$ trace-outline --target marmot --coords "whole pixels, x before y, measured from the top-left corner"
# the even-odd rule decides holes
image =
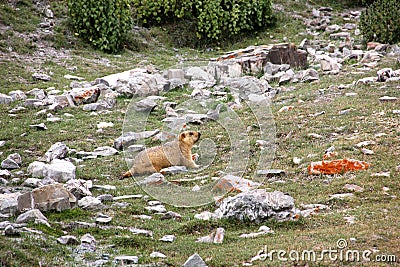
[[[123,174],[122,178],[149,173],[159,172],[161,169],[173,166],[185,166],[191,168],[198,168],[199,166],[193,160],[193,156],[191,150],[193,146],[199,139],[201,134],[195,131],[185,131],[180,134],[178,139],[159,146],[153,147],[140,152],[134,159],[133,167],[130,170]]]

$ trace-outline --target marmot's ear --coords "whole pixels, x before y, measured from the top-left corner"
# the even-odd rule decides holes
[[[186,136],[186,134],[185,133],[181,133],[179,137],[179,139],[180,141],[184,139]]]

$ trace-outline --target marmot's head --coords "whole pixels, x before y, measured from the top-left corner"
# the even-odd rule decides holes
[[[184,143],[187,144],[192,145],[196,143],[199,139],[201,135],[199,132],[193,131],[183,131],[179,136],[179,141]]]

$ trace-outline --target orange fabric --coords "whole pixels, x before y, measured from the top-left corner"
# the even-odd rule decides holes
[[[309,165],[308,170],[309,174],[338,174],[350,171],[365,170],[369,168],[370,164],[366,162],[352,159],[337,159],[339,160],[325,161],[313,162]]]

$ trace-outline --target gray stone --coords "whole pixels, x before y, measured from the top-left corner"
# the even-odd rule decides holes
[[[43,123],[39,123],[41,124],[28,125],[32,128],[34,128],[38,130],[46,130],[48,129],[46,125]]]
[[[30,187],[33,188],[37,188],[41,186],[43,186],[42,181],[41,179],[35,178],[29,178],[25,180],[22,184],[22,186]]]
[[[6,169],[19,169],[22,162],[21,156],[17,153],[12,153],[14,154],[10,154],[6,159],[1,162],[1,168]]]
[[[136,264],[138,264],[138,260],[139,260],[138,256],[118,256],[114,258],[114,261],[116,264],[120,264],[122,266]]]
[[[283,170],[279,169],[270,169],[268,170],[257,170],[257,172],[256,172],[258,176],[274,177],[277,176],[283,176],[287,173]]]
[[[146,69],[133,69],[120,73],[114,74],[97,79],[97,83],[102,83],[108,86],[115,91],[120,94],[129,97],[135,96],[139,96],[158,95],[159,91],[164,90],[165,82],[161,79],[152,74],[149,74]]]
[[[33,89],[27,92],[28,95],[31,95],[35,97],[35,99],[42,100],[46,98],[47,98],[47,94],[45,90],[36,88]]]
[[[0,213],[2,214],[6,214],[15,215],[18,210],[18,199],[21,194],[22,193],[12,193],[8,194],[0,194]]]
[[[168,242],[174,242],[176,239],[177,238],[173,235],[167,235],[163,236],[163,237],[159,239],[159,241]]]
[[[88,245],[95,246],[97,242],[95,238],[91,235],[87,233],[88,234],[83,235],[81,238],[81,243],[90,244]]]
[[[96,223],[105,224],[106,224],[112,221],[112,217],[100,213],[100,215],[99,213],[96,219]]]
[[[364,190],[365,189],[359,186],[354,184],[346,184],[343,188],[343,189],[354,192],[363,192]]]
[[[64,159],[67,155],[69,150],[67,146],[63,143],[62,142],[58,142],[54,144],[50,147],[50,148],[45,154],[45,158],[47,162],[50,162],[55,159]]]
[[[75,196],[77,200],[79,200],[87,196],[92,196],[92,193],[90,192],[91,184],[92,184],[91,181],[84,180],[80,179],[71,179],[65,183],[64,187]]]
[[[169,80],[174,79],[178,79],[182,81],[186,80],[185,79],[185,74],[183,70],[181,69],[170,69],[167,71],[166,78]]]
[[[70,235],[64,235],[66,236],[62,236],[56,239],[58,243],[65,245],[78,245],[79,243],[78,239],[74,236]]]
[[[259,95],[269,91],[272,89],[266,80],[261,80],[251,76],[243,76],[245,77],[235,78],[228,78],[222,81],[221,84],[230,88],[232,90],[231,91],[239,93],[240,98],[244,100],[248,100],[248,95],[251,94],[255,94]]]
[[[23,91],[19,90],[14,90],[16,91],[11,91],[7,94],[12,98],[13,101],[21,100],[25,100],[27,97],[25,93]],[[1,103],[1,99],[0,101]]]
[[[13,175],[7,170],[0,170],[0,178],[7,178],[7,179],[11,177]]]
[[[192,255],[191,255],[186,261],[183,265],[183,267],[207,267],[207,266],[203,259],[196,253]]]
[[[147,210],[153,212],[161,213],[165,213],[167,211],[164,205],[157,205],[155,206],[148,206],[144,208]]]
[[[273,219],[281,221],[293,220],[299,212],[294,205],[294,199],[290,196],[278,191],[271,192],[267,192],[263,189],[258,189],[248,192],[240,193],[235,196],[225,198],[220,205],[220,206],[215,212],[218,218],[226,218],[237,219],[241,221],[248,221],[258,223],[266,220]]]
[[[0,93],[0,104],[11,104],[9,103],[13,102],[13,98],[12,97],[2,93]]]
[[[32,209],[18,216],[15,222],[18,223],[25,223],[32,222],[43,221],[47,222],[47,218],[43,215],[39,209]]]
[[[260,186],[261,184],[242,177],[229,174],[227,174],[218,180],[218,181],[213,187],[213,191],[218,190],[216,191],[220,190],[225,193],[230,192],[247,192],[256,188]]]
[[[151,237],[153,236],[153,232],[148,230],[142,229],[131,227],[129,227],[129,231],[134,234],[137,235],[142,235],[146,236]]]
[[[146,98],[141,100],[135,103],[134,109],[138,112],[148,112],[154,109],[157,105],[157,104],[154,98],[148,97]]]
[[[9,224],[9,226],[8,224],[4,230],[4,235],[7,236],[20,236],[20,230],[16,229],[13,225]]]
[[[115,148],[107,146],[102,146],[104,147],[99,147],[95,149],[92,153],[93,154],[97,156],[101,156],[105,157],[110,156],[117,154],[118,154],[118,150],[115,149]]]
[[[354,196],[354,194],[352,193],[343,193],[341,194],[336,194],[330,195],[330,199],[332,200],[333,199],[339,199],[343,200],[351,198],[355,197]]]
[[[32,78],[36,80],[49,81],[51,80],[51,77],[49,75],[41,73],[34,73],[32,76]]]
[[[18,196],[18,210],[20,211],[34,209],[38,209],[42,211],[55,210],[60,211],[74,207],[76,203],[76,199],[74,195],[64,188],[63,184],[51,184],[49,185],[45,185],[39,188],[34,189],[30,192]]]
[[[84,197],[78,201],[78,206],[83,209],[88,210],[99,210],[104,208],[104,206],[101,202],[100,200],[95,197],[89,196],[85,196],[87,197]]]
[[[134,132],[128,132],[124,133],[121,137],[117,138],[114,142],[114,146],[117,150],[121,150],[124,148],[134,144],[136,141],[149,138],[159,133],[161,131],[157,129],[157,130],[152,131]]]
[[[42,162],[38,161],[34,161],[28,166],[27,170],[28,174],[34,177],[40,178],[45,177],[45,175],[47,172],[47,167],[48,165]]]
[[[191,80],[209,81],[213,82],[214,80],[214,78],[207,72],[203,69],[199,67],[190,67],[186,72],[191,78]]]
[[[151,258],[166,258],[166,255],[162,253],[158,252],[152,252],[150,255]]]
[[[187,167],[185,166],[172,166],[170,167],[161,169],[160,172],[161,173],[165,175],[172,175],[184,172],[187,172]]]
[[[65,182],[72,179],[75,179],[75,174],[76,168],[71,162],[64,160],[54,159],[47,167],[47,171],[45,175],[45,177],[50,178],[58,182]]]

